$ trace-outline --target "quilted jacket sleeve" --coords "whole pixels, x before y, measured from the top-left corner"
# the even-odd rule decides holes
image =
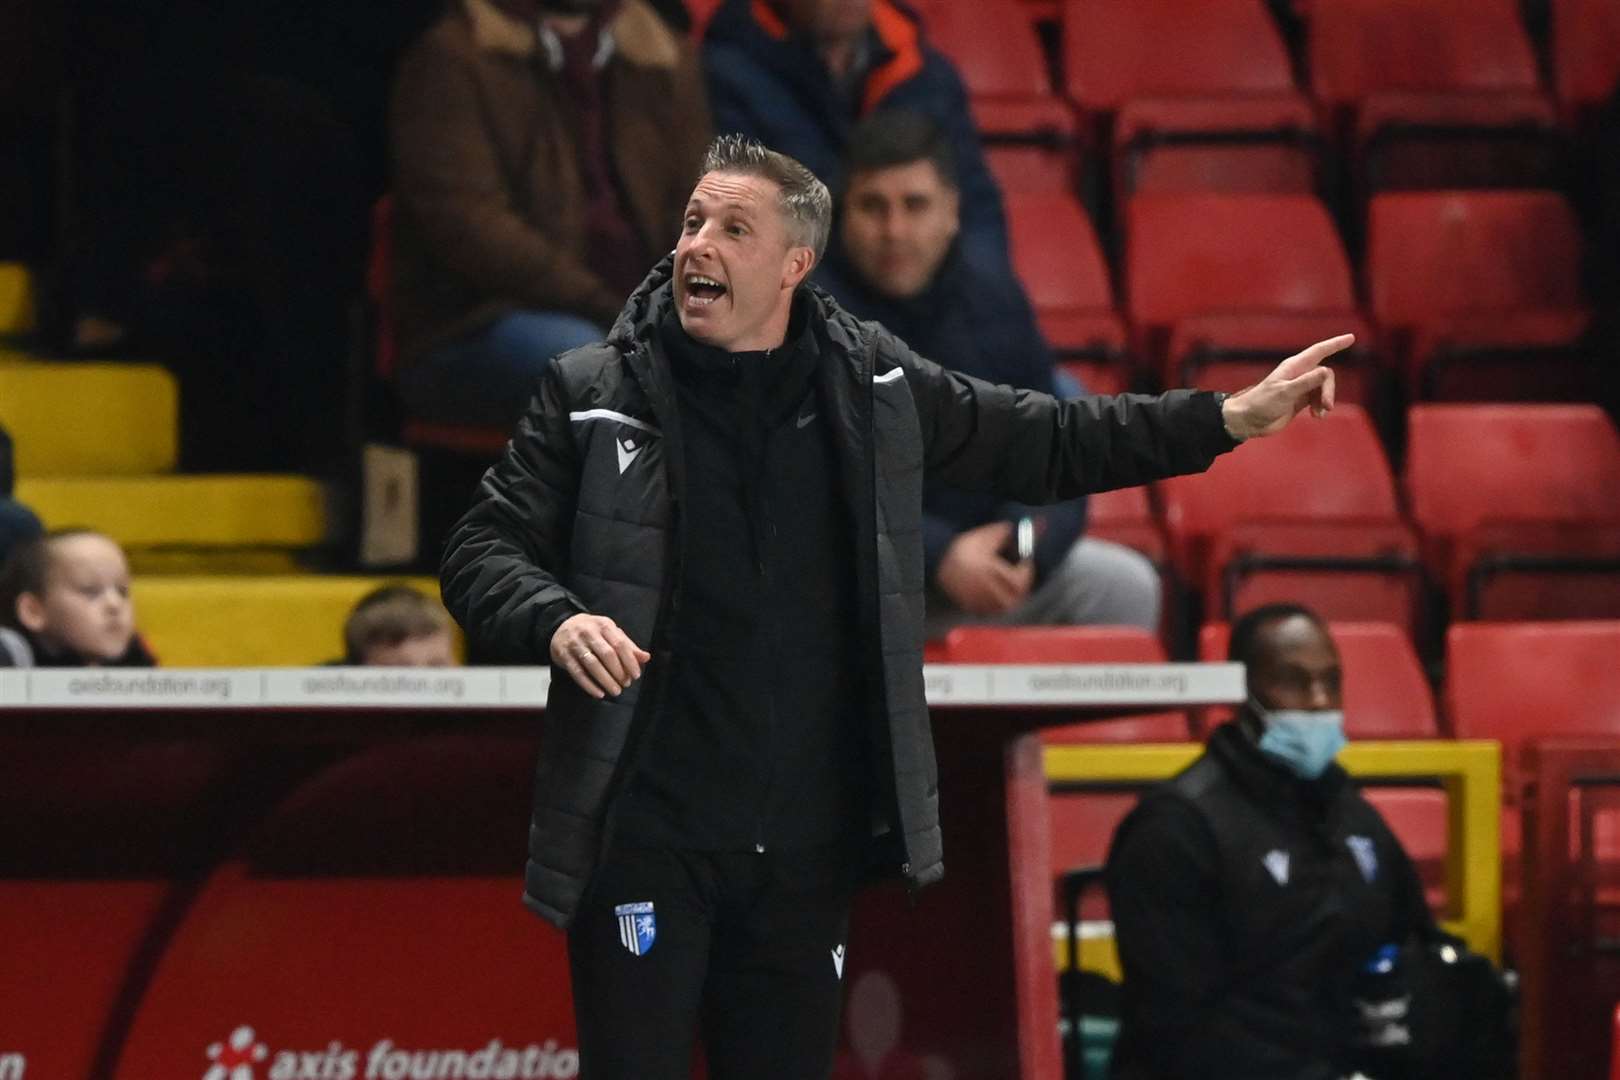
[[[1032,504],[1045,504],[1094,492],[1137,485],[1170,476],[1204,471],[1218,455],[1238,445],[1225,431],[1216,394],[1178,389],[1158,396],[1140,395],[1095,396],[1065,400],[1043,393],[994,385],[944,368],[915,354],[895,337],[885,336],[878,348],[880,368],[887,362],[902,367],[915,402],[924,443],[925,466],[933,479],[952,486],[995,493],[1004,498]]]
[[[447,541],[440,575],[443,601],[481,655],[512,663],[549,664],[549,642],[558,625],[586,608],[564,585],[580,465],[569,422],[567,398],[557,363],[548,366],[501,460],[483,476],[472,507],[453,528]]]

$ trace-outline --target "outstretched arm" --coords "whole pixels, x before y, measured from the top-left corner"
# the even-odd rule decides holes
[[[1353,343],[1353,336],[1343,335],[1317,344],[1286,360],[1261,382],[1222,401],[1214,394],[1180,389],[1156,396],[1122,395],[1060,400],[1046,394],[997,386],[956,373],[917,356],[896,339],[889,339],[887,355],[905,371],[925,443],[925,465],[938,481],[965,489],[990,491],[1021,502],[1038,504],[1204,470],[1220,455],[1246,439],[1276,433],[1307,406],[1320,416],[1333,407],[1333,376],[1321,361]]]

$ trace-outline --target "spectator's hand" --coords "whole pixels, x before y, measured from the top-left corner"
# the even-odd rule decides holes
[[[961,532],[947,549],[940,562],[936,575],[936,584],[956,606],[969,613],[980,616],[995,616],[1008,612],[1028,595],[1034,583],[1033,560],[1012,564],[1001,558],[999,552],[1012,536],[1013,524],[1004,520]]]
[[[1333,370],[1320,365],[1326,358],[1349,347],[1355,340],[1353,335],[1345,334],[1315,344],[1282,362],[1259,383],[1227,398],[1222,409],[1226,429],[1235,438],[1241,440],[1278,433],[1308,404],[1314,416],[1321,417],[1333,408],[1335,387]]]
[[[641,665],[651,660],[650,654],[636,645],[609,617],[581,613],[570,617],[560,625],[551,640],[550,653],[554,666],[566,670],[576,683],[594,698],[601,699],[610,694],[616,696],[641,675]]]

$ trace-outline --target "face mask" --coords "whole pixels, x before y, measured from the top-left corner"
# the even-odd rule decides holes
[[[1343,710],[1269,710],[1251,699],[1250,706],[1266,725],[1258,743],[1259,749],[1304,780],[1314,780],[1320,777],[1347,741],[1343,732]]]

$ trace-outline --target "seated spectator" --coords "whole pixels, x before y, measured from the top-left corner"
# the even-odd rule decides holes
[[[951,61],[924,41],[919,17],[890,0],[726,0],[707,28],[701,54],[718,132],[746,134],[803,163],[836,191],[840,186],[840,168],[852,125],[863,116],[890,109],[908,109],[929,116],[946,131],[958,167],[964,252],[971,263],[989,268],[1008,265],[1006,223],[999,189],[985,161],[962,79]]]
[[[347,619],[344,627],[345,663],[353,665],[410,667],[456,666],[456,660],[449,616],[441,604],[408,586],[390,585],[373,590],[359,601]]]
[[[39,537],[43,532],[43,527],[37,516],[27,507],[12,498],[14,483],[14,462],[11,438],[4,428],[0,426],[0,566],[4,566],[9,554],[18,544]]]
[[[876,113],[858,126],[849,143],[838,235],[820,280],[845,307],[859,317],[879,321],[930,360],[978,378],[1044,392],[1080,393],[1077,383],[1061,387],[1025,294],[1010,273],[988,271],[963,257],[960,239],[960,197],[952,142],[930,118],[902,109]],[[933,638],[964,620],[1053,625],[1104,624],[1158,628],[1160,579],[1150,560],[1129,548],[1084,536],[1085,499],[1035,509],[1001,502],[989,496],[931,485],[924,493],[925,566],[930,582],[928,629]],[[1035,533],[1031,555],[1021,558],[1016,549],[1017,522],[1030,520]]]
[[[640,0],[458,0],[401,59],[390,112],[395,194],[395,289],[401,364],[399,391],[409,416],[440,421],[508,426],[522,410],[534,379],[555,354],[602,338],[629,294],[668,246],[669,231],[680,219],[711,130],[700,78],[691,50]]]
[[[1129,1080],[1258,1077],[1333,1080],[1363,1069],[1380,1080],[1393,1075],[1366,1064],[1381,1022],[1400,1023],[1400,1016],[1364,1017],[1354,1002],[1362,972],[1384,947],[1439,937],[1415,872],[1402,846],[1333,758],[1344,744],[1339,655],[1323,622],[1304,607],[1275,604],[1249,613],[1233,626],[1229,658],[1246,664],[1249,700],[1234,720],[1215,729],[1204,755],[1175,778],[1151,791],[1119,827],[1109,855],[1106,880],[1124,976],[1122,1024],[1112,1075]]]
[[[104,535],[83,528],[51,532],[23,543],[12,553],[0,575],[0,667],[153,666],[154,660],[135,632],[129,565],[119,544]]]

